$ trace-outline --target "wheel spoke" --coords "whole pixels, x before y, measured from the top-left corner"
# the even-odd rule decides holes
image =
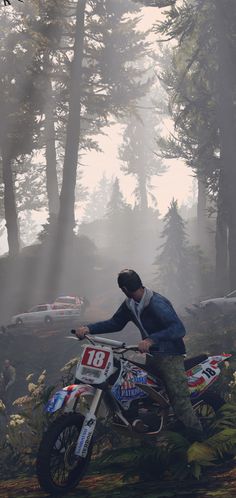
[[[215,411],[211,405],[206,402],[204,402],[196,409],[196,413],[200,419],[200,420],[202,424],[205,428],[209,426],[211,422],[215,415]]]
[[[91,444],[86,458],[77,458],[75,454],[76,445],[82,426],[84,418],[81,414],[70,413],[57,418],[52,424],[45,434],[40,447],[37,462],[37,473],[40,485],[47,493],[56,494],[65,493],[75,487],[80,480],[91,458],[92,445]]]
[[[65,428],[58,436],[53,448],[50,464],[50,471],[52,480],[59,485],[62,485],[67,482],[71,471],[70,452],[70,448],[72,452],[75,446],[79,433],[78,428],[74,425]],[[65,460],[68,459],[68,461]]]

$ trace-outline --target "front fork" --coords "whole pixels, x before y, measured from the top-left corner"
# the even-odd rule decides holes
[[[102,390],[97,388],[92,402],[89,411],[86,415],[76,444],[75,453],[76,457],[86,458],[91,440],[95,430],[97,418],[96,416],[99,409],[102,398],[103,392]]]

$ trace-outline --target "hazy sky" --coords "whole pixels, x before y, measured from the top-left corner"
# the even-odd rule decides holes
[[[135,187],[135,181],[129,176],[124,176],[120,171],[121,163],[118,158],[117,150],[120,140],[120,133],[121,128],[118,126],[114,126],[107,129],[107,137],[101,136],[100,141],[100,145],[105,153],[98,153],[94,150],[83,157],[83,162],[86,166],[83,169],[83,184],[91,189],[95,188],[104,171],[108,177],[113,175],[119,177],[122,191],[130,203],[132,200],[132,193]],[[158,187],[153,193],[156,196],[159,210],[164,215],[172,198],[178,198],[179,204],[186,203],[191,195],[193,179],[191,170],[184,165],[181,161],[168,161],[166,164],[170,166],[166,174],[160,177],[153,177],[152,183]],[[161,10],[157,8],[143,8],[143,19],[140,24],[141,28],[146,29],[150,28],[157,19],[161,18]],[[156,35],[152,34],[152,40],[155,45]],[[168,131],[165,126],[164,134]]]
[[[83,157],[82,162],[84,164],[83,171],[83,178],[82,183],[90,189],[95,189],[104,171],[107,177],[114,176],[119,177],[121,189],[128,201],[132,203],[133,198],[132,193],[136,184],[134,178],[130,176],[126,176],[119,170],[122,164],[118,157],[118,152],[117,148],[119,143],[120,133],[119,134],[120,127],[116,126],[107,129],[107,136],[102,136],[100,140],[100,145],[105,153],[98,153],[94,150]],[[160,213],[165,214],[172,198],[177,198],[180,204],[189,202],[192,196],[193,176],[191,169],[185,166],[182,161],[169,160],[164,163],[169,167],[166,173],[158,177],[153,177],[152,184],[157,188],[152,192],[156,197]]]

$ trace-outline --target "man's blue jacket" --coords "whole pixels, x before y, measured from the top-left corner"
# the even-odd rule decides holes
[[[123,302],[112,318],[105,321],[102,321],[88,325],[91,334],[98,334],[116,332],[122,330],[130,320],[139,328],[143,339],[150,337],[158,347],[157,352],[162,354],[179,355],[185,354],[185,346],[182,338],[183,338],[186,332],[183,324],[177,315],[171,303],[163,296],[146,288],[146,302],[142,303],[142,307],[139,321],[136,315],[131,304],[133,300],[127,299]]]

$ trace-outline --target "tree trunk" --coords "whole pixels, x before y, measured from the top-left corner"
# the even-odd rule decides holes
[[[55,138],[54,115],[54,101],[53,96],[52,83],[49,75],[48,74],[47,89],[47,104],[45,110],[45,130],[46,148],[45,152],[46,162],[46,183],[48,202],[49,218],[54,220],[59,211],[59,195],[57,173],[57,164],[56,157]],[[47,55],[45,57],[49,58]]]
[[[146,213],[148,208],[147,188],[146,183],[147,185],[147,181],[144,168],[143,170],[142,168],[142,173],[141,171],[138,175],[138,184],[140,199],[140,207],[143,213]]]
[[[18,255],[20,247],[19,244],[19,232],[18,225],[16,204],[14,187],[14,183],[11,164],[11,160],[9,155],[2,147],[2,166],[3,172],[4,194],[4,204],[6,225],[9,250],[9,255],[14,256]]]
[[[222,178],[222,174],[220,174],[219,187],[217,203],[216,235],[215,237],[216,253],[215,280],[217,293],[220,295],[224,295],[228,289],[229,285],[228,276],[228,232],[227,219],[226,212],[224,204],[223,189]]]
[[[50,270],[48,275],[47,290],[49,297],[56,294],[59,289],[60,281],[63,268],[63,262],[66,257],[65,253],[67,248],[69,249],[73,235],[73,231],[75,218],[74,215],[75,193],[80,135],[81,115],[81,95],[82,73],[82,67],[84,40],[84,29],[86,0],[78,0],[76,15],[76,28],[74,48],[74,56],[71,69],[70,89],[69,112],[66,139],[62,186],[60,198],[60,206],[54,242],[51,257],[51,261]]]
[[[207,205],[206,186],[203,180],[203,179],[198,177],[198,189],[197,210],[197,230],[198,242],[201,247],[205,248],[207,244],[207,229],[206,225],[207,211]]]
[[[228,38],[227,33],[226,14],[223,6],[221,0],[215,0],[216,16],[216,31],[218,38],[218,53],[219,59],[218,80],[217,84],[218,90],[218,114],[221,152],[222,172],[224,183],[223,201],[226,207],[227,219],[229,233],[228,237],[229,251],[229,272],[230,290],[236,289],[236,197],[235,193],[236,177],[236,169],[235,165],[236,157],[236,142],[235,138],[236,132],[234,118],[234,74],[235,70]],[[227,19],[231,18],[227,11]]]
[[[63,169],[63,178],[60,199],[59,222],[59,230],[64,234],[64,228],[68,232],[73,230],[75,217],[74,216],[75,192],[77,169],[81,122],[81,94],[82,72],[83,49],[84,41],[84,29],[86,0],[79,0],[77,5],[76,22],[76,30],[74,50],[74,57],[72,65],[69,110],[69,114],[66,139],[64,164]]]

